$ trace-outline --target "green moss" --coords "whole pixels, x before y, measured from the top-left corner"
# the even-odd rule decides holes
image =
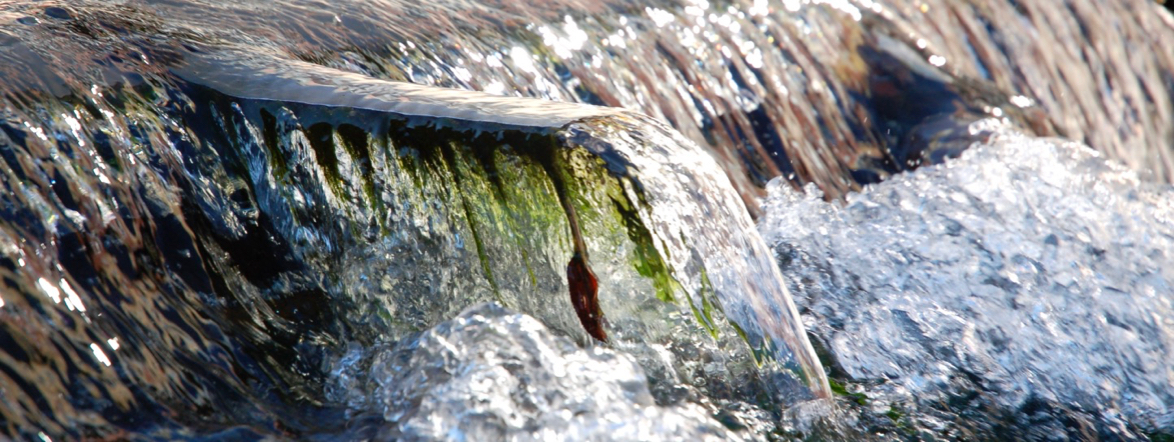
[[[844,385],[838,382],[834,379],[828,379],[829,385],[833,394],[850,398],[859,405],[867,405],[867,396],[861,393],[852,393],[847,391]]]
[[[1150,441],[1155,442],[1174,442],[1174,433],[1163,432],[1161,431],[1154,432],[1142,432]]]
[[[728,321],[731,327],[742,342],[746,343],[749,349],[757,366],[761,367],[764,362],[770,357],[766,351],[758,346],[752,345],[751,341],[748,335],[740,325],[733,321]]]
[[[553,271],[562,273],[551,261],[569,258],[571,251],[586,250],[584,238],[605,250],[623,250],[630,269],[649,282],[661,302],[676,304],[683,291],[654,235],[641,219],[641,212],[648,209],[638,182],[608,167],[606,160],[582,147],[563,145],[554,128],[514,128],[491,124],[340,109],[325,109],[295,104],[261,105],[259,110],[261,130],[275,176],[287,180],[290,165],[281,144],[289,141],[277,112],[291,111],[300,121],[328,187],[341,200],[371,209],[382,235],[398,234],[387,227],[385,211],[410,211],[392,218],[441,218],[425,236],[425,241],[459,233],[476,249],[476,268],[497,301],[516,308],[527,283],[534,288]],[[700,292],[687,294],[695,319],[714,339],[720,339],[722,314],[707,274],[702,273]],[[372,154],[384,153],[391,176],[377,177]],[[356,176],[344,176],[339,155],[348,155]],[[395,205],[385,208],[380,183],[390,186]],[[765,351],[755,349],[755,360],[762,361]],[[736,324],[731,324],[745,342],[747,337]]]
[[[369,136],[362,128],[349,124],[339,124],[337,128],[337,133],[342,142],[342,147],[352,158],[359,173],[363,194],[369,208],[376,211],[382,210],[382,202],[378,196],[369,146]]]
[[[339,163],[336,150],[334,136],[334,127],[328,123],[315,123],[308,128],[304,132],[308,140],[329,187],[336,197],[345,201],[350,201],[351,197],[342,183],[343,179],[339,171],[338,164]]]
[[[628,238],[634,245],[632,252],[631,261],[637,273],[644,277],[651,279],[656,291],[657,298],[668,303],[675,302],[674,293],[681,290],[680,284],[675,280],[654,244],[653,236],[640,220],[638,214],[626,197],[612,198],[613,205],[618,213],[621,224],[624,228]]]
[[[894,424],[899,431],[911,436],[916,434],[916,430],[912,424],[907,413],[897,405],[893,405],[885,414]]]
[[[517,256],[505,256],[500,253],[518,253],[530,283],[537,286],[538,278],[531,263],[531,251],[545,247],[550,240],[544,237],[530,238],[528,230],[567,223],[572,215],[560,209],[571,196],[563,183],[564,168],[558,161],[554,151],[558,149],[551,134],[504,130],[493,132],[454,128],[454,124],[432,121],[422,124],[392,119],[388,138],[399,146],[398,161],[418,189],[436,188],[462,210],[450,220],[457,225],[466,224],[476,247],[482,272],[501,303],[511,305],[501,294],[500,282],[494,270],[495,262],[515,260]],[[546,189],[554,192],[534,192],[530,186]],[[529,187],[516,188],[522,183]]]
[[[471,184],[465,184],[473,179],[472,172],[463,167],[466,163],[462,158],[458,158],[458,151],[462,149],[462,145],[455,141],[441,142],[438,146],[444,160],[452,174],[454,186],[453,191],[459,199],[472,236],[474,241],[484,276],[490,285],[498,302],[504,305],[510,306],[502,297],[493,270],[485,243],[482,237],[483,230],[488,230],[482,225],[482,221],[473,208],[478,203],[486,203],[475,196],[469,194],[473,189]]]
[[[714,310],[720,311],[720,304],[711,301],[714,293],[711,282],[706,271],[702,267],[701,276],[701,287],[697,295],[700,302],[701,308],[696,307],[698,303],[693,301],[693,296],[689,294],[689,304],[694,316],[700,325],[707,330],[713,339],[718,339],[720,334],[717,324],[713,317]]]
[[[262,123],[262,131],[263,141],[268,153],[270,164],[275,179],[282,182],[287,181],[289,171],[284,154],[279,147],[277,122],[276,117],[265,109],[261,109],[260,112]]]

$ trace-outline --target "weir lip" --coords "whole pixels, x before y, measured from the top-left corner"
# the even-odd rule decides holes
[[[647,235],[659,262],[668,262],[667,277],[683,282],[683,295],[666,294],[687,303],[704,327],[726,329],[728,324],[715,324],[705,303],[715,301],[734,329],[726,331],[754,347],[755,356],[780,362],[806,391],[799,394],[795,386],[785,387],[787,402],[805,397],[830,397],[829,389],[780,276],[728,182],[709,154],[678,134],[638,114],[616,109],[540,100],[514,98],[380,80],[307,63],[229,51],[210,55],[198,54],[173,71],[182,79],[275,111],[271,106],[340,109],[349,115],[360,113],[391,114],[389,145],[403,146],[428,157],[434,141],[456,142],[485,152],[473,156],[493,155],[485,144],[505,142],[513,151],[539,162],[552,184],[570,228],[574,253],[566,272],[575,310],[587,332],[600,341],[608,340],[601,319],[593,281],[581,281],[582,269],[578,266],[588,255],[575,206],[583,204],[566,182],[573,167],[550,149],[586,149],[599,163],[611,180],[619,180],[625,202],[638,215],[629,221],[641,225],[636,231]],[[499,283],[494,281],[491,258],[483,248],[486,236],[473,232],[485,274],[497,293]],[[718,228],[694,226],[704,213],[730,222]],[[455,146],[441,148],[440,159],[450,167],[457,162]],[[325,118],[321,113],[309,112],[310,119],[300,118],[304,126]],[[664,264],[635,263],[637,268],[657,268]],[[390,128],[370,127],[374,134]],[[708,300],[706,292],[716,293],[716,300]],[[695,187],[681,187],[680,182],[691,182]],[[464,186],[459,175],[454,175],[458,186]],[[432,134],[429,130],[438,130],[449,135]],[[750,248],[746,253],[737,252],[738,247]],[[715,232],[690,232],[698,228]],[[602,297],[621,295],[603,292]],[[510,133],[527,134],[520,139]],[[465,212],[472,210],[465,200]]]
[[[255,52],[227,50],[208,54],[191,53],[180,66],[171,69],[179,77],[235,97],[389,112],[405,116],[461,120],[479,123],[489,123],[532,130],[552,131],[578,120],[622,114],[623,110],[597,106],[518,97],[504,97],[480,92],[433,87],[378,79],[293,59],[266,56]]]

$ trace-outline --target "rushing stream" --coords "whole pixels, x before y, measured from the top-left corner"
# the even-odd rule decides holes
[[[1048,439],[1171,440],[1174,425],[1174,188],[1174,51],[1174,16],[1148,1],[1070,0],[554,1],[526,4],[488,0],[78,1],[0,2],[0,438],[26,440],[355,440],[665,440]]]

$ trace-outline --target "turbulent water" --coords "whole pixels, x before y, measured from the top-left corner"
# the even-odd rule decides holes
[[[1158,48],[1174,40],[1174,17],[1147,1],[1066,1],[555,1],[533,6],[492,1],[290,0],[278,2],[102,1],[0,3],[0,404],[0,435],[16,439],[738,440],[785,439],[1159,439],[1174,432],[1173,301],[1166,270],[1171,241],[1174,56]]]
[[[372,410],[391,425],[375,425],[340,435],[345,437],[405,440],[430,440],[463,438],[471,440],[649,440],[669,437],[681,440],[742,440],[741,436],[722,425],[704,408],[690,403],[658,407],[648,387],[645,373],[632,357],[600,347],[580,348],[565,338],[557,337],[532,317],[510,312],[494,305],[481,305],[391,348],[355,349],[340,358],[331,392],[358,410]]]
[[[834,357],[833,371],[849,381],[866,413],[891,414],[896,422],[950,437],[1051,438],[1079,439],[1098,435],[1112,439],[1140,439],[1139,429],[1169,428],[1174,422],[1174,302],[1171,292],[1174,242],[1174,187],[1140,182],[1136,174],[1077,143],[1005,133],[973,147],[953,162],[903,175],[851,196],[843,206],[820,201],[815,190],[803,195],[782,185],[773,186],[761,227],[775,249],[812,332]]]

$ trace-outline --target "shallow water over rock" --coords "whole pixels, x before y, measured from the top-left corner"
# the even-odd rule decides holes
[[[500,422],[545,421],[558,438],[592,437],[615,417],[633,438],[740,437],[744,438],[997,437],[1020,434],[1146,438],[1170,431],[1166,278],[1168,190],[1153,183],[1169,181],[1174,58],[1157,47],[1174,37],[1174,18],[1147,1],[1064,1],[556,1],[537,6],[493,1],[47,1],[0,5],[0,397],[0,429],[11,438],[186,439],[337,438],[367,435],[461,438],[417,425],[429,416],[457,416],[485,405],[462,396],[478,385],[456,375],[439,384],[396,381],[398,357],[432,365],[440,338],[504,327],[519,339],[498,342],[520,358],[617,376],[603,397],[630,401],[572,405],[593,418],[512,413],[514,405],[585,385],[585,378],[553,378],[518,403],[504,382],[483,393],[500,413],[468,424],[524,439],[532,435]],[[878,216],[938,202],[963,231],[909,216],[877,229],[912,242],[869,236]],[[950,289],[965,282],[991,292],[993,304],[942,305],[918,281]],[[811,249],[779,267],[750,218],[765,213],[765,233]],[[1030,136],[1069,136],[1139,170],[1138,176],[1088,159],[1089,151]],[[440,366],[497,373],[506,366],[459,352]],[[383,396],[440,391],[452,400],[403,404]],[[445,322],[489,301],[526,316],[482,306],[478,326]],[[836,406],[824,398],[859,390],[866,408]],[[888,199],[849,221],[837,216],[886,191]],[[867,271],[819,260],[856,251]],[[1100,351],[1113,354],[1062,370],[1057,360]],[[922,252],[937,257],[910,278],[902,276]],[[835,383],[829,386],[808,335],[815,336]],[[802,324],[783,277],[804,294]],[[969,170],[967,183],[935,178],[942,170]],[[971,212],[949,212],[952,203],[988,201]],[[772,198],[762,213],[757,198],[773,178]],[[944,162],[948,166],[905,177],[901,173]],[[807,197],[781,187],[812,183]],[[453,348],[479,349],[483,342],[457,342]],[[850,201],[844,210],[816,196]],[[898,186],[921,186],[912,197]]]

